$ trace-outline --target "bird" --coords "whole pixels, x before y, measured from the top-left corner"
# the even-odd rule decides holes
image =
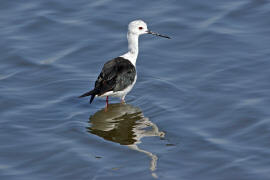
[[[101,97],[106,97],[106,109],[109,104],[108,96],[121,98],[121,103],[125,103],[125,99],[126,95],[130,92],[135,84],[137,79],[136,62],[138,56],[139,50],[138,43],[140,35],[150,34],[161,37],[170,39],[170,37],[154,32],[149,30],[146,23],[142,20],[134,20],[129,23],[128,28],[127,36],[128,44],[128,52],[120,56],[106,62],[103,67],[100,73],[95,82],[95,86],[92,90],[85,93],[78,97],[84,97],[91,96],[90,101],[90,105],[96,96]]]

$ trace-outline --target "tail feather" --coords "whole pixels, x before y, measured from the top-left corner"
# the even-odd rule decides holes
[[[90,92],[87,92],[83,94],[80,96],[78,97],[80,98],[92,95],[92,91],[88,91]]]
[[[90,104],[91,104],[95,97],[98,93],[99,92],[95,89],[93,90],[92,90],[83,94],[80,96],[78,97],[80,98],[88,96],[91,96],[90,100]]]
[[[95,95],[91,95],[90,101],[90,105],[91,104],[95,97]]]

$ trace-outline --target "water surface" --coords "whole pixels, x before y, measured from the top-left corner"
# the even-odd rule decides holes
[[[216,180],[235,179],[240,180],[269,179],[270,163],[270,121],[269,117],[270,67],[269,59],[270,35],[270,1],[262,0],[178,1],[103,1],[70,0],[51,1],[32,0],[24,1],[12,1],[2,0],[0,4],[0,126],[0,179],[8,180],[19,179],[25,180],[50,179],[60,180],[87,179],[164,179],[168,180],[183,179],[199,179]],[[104,110],[105,100],[96,98],[91,106],[88,99],[76,98],[92,87],[105,61],[109,60],[126,52],[127,48],[126,36],[127,24],[134,19],[144,19],[151,30],[171,36],[172,40],[146,35],[140,37],[140,51],[137,63],[138,80],[135,86],[126,98],[127,104],[122,106],[117,99],[111,99],[112,104],[106,113]]]

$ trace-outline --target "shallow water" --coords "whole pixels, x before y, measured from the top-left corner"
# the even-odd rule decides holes
[[[95,1],[47,1],[33,0],[16,2],[4,0],[0,2],[0,101],[0,179],[10,180],[17,179],[35,180],[40,179],[166,179],[205,179],[209,180],[242,179],[270,179],[270,121],[269,117],[270,67],[269,57],[270,53],[270,2],[265,0],[215,1],[175,1]],[[77,97],[92,87],[105,61],[121,55],[127,50],[126,34],[128,22],[135,19],[143,19],[148,23],[149,29],[173,37],[169,40],[148,35],[140,37],[140,52],[137,63],[138,78],[135,86],[126,98],[127,104],[122,106],[117,99],[111,99],[112,104],[106,113],[104,110],[105,100],[96,98],[91,106],[88,99],[78,99]]]

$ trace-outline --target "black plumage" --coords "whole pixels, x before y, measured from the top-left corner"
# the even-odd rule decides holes
[[[136,70],[134,65],[128,60],[122,57],[118,57],[105,63],[103,67],[101,72],[96,80],[94,89],[80,96],[81,97],[90,96],[91,94],[90,105],[94,99],[96,95],[100,96],[107,92],[111,91],[115,92],[124,90],[126,88],[134,82],[136,74]]]

